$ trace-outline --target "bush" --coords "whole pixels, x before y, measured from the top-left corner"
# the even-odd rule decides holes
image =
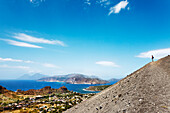
[[[66,105],[65,108],[65,110],[71,108],[71,106],[70,105]]]

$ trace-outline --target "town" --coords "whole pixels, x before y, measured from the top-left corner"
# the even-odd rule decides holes
[[[68,91],[62,92],[53,92],[49,94],[43,95],[16,95],[20,98],[16,100],[12,102],[13,101],[8,101],[12,98],[5,99],[0,101],[0,112],[5,112],[22,113],[36,112],[43,113],[60,113],[78,104],[96,94],[93,93],[89,94],[81,94],[76,92],[70,91],[66,90]]]

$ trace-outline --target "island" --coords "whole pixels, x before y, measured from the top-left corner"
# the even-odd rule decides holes
[[[85,75],[79,74],[69,74],[67,75],[56,76],[48,77],[44,77],[40,79],[38,79],[38,81],[53,82],[63,82],[71,84],[105,84],[110,82],[108,81],[97,78],[93,78]]]

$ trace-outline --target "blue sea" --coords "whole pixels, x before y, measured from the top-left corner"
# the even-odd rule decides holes
[[[31,89],[40,89],[46,86],[51,86],[53,88],[59,88],[63,86],[67,87],[68,90],[81,93],[98,93],[98,91],[88,91],[82,90],[90,86],[95,86],[100,85],[102,84],[89,85],[91,84],[69,84],[61,82],[42,82],[31,80],[0,80],[0,85],[4,87],[9,90],[16,91],[18,89],[24,90],[25,91]],[[114,81],[116,82],[113,82],[105,84],[103,85],[109,85],[114,84],[118,81]]]

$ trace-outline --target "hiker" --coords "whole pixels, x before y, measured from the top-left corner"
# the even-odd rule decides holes
[[[152,61],[153,63],[154,56],[152,54]]]

